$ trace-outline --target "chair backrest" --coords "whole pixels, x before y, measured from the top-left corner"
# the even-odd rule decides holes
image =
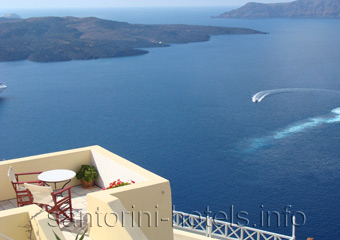
[[[21,187],[17,184],[14,183],[17,183],[17,179],[13,170],[12,166],[10,166],[8,172],[8,176],[9,178],[12,183],[12,185],[16,192],[20,190],[19,188]]]
[[[51,193],[53,193],[53,191],[51,187],[49,186],[39,186],[31,184],[25,183],[24,184],[25,188],[29,190],[32,195],[34,199],[33,202],[35,203],[48,205],[53,206],[54,204],[54,202]]]
[[[10,181],[16,183],[17,181],[16,176],[15,178],[15,174],[13,170],[12,166],[10,166],[8,172],[8,176],[10,180]]]

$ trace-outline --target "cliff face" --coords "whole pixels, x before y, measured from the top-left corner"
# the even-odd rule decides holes
[[[340,18],[340,0],[297,0],[297,1],[286,3],[269,4],[255,3],[251,2],[238,9],[227,12],[222,14],[216,17],[223,18],[289,18],[287,17],[296,18]]]

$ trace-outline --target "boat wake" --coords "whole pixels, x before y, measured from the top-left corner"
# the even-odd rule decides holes
[[[275,132],[268,136],[254,139],[252,140],[247,152],[252,152],[264,147],[271,145],[273,141],[285,138],[301,132],[327,124],[340,123],[340,106],[339,108],[333,109],[330,114],[325,115],[306,119],[306,120],[298,122],[294,124],[290,125],[283,129]]]
[[[8,87],[0,82],[0,93],[6,89]]]
[[[323,89],[305,88],[284,88],[282,89],[277,89],[267,90],[261,91],[257,93],[252,96],[252,100],[254,103],[258,103],[260,102],[267,97],[272,95],[284,93],[299,92],[331,92],[335,93],[340,94],[340,91],[327,89]]]

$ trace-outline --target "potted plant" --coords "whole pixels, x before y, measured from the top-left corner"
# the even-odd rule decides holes
[[[86,165],[82,165],[79,171],[77,172],[76,177],[79,180],[81,180],[82,186],[85,188],[90,188],[93,186],[94,182],[98,177],[98,174],[94,166]]]

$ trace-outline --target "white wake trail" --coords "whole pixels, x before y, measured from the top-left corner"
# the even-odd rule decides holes
[[[252,152],[266,146],[270,145],[274,141],[282,139],[293,135],[302,132],[327,124],[340,123],[340,106],[339,108],[333,109],[330,113],[326,115],[309,118],[295,123],[275,132],[274,132],[267,136],[253,139],[252,140],[249,147],[247,148],[246,152]]]
[[[271,133],[270,135],[263,137],[252,139],[250,145],[246,151],[248,152],[252,152],[260,148],[270,145],[274,141],[288,137],[297,133],[306,131],[310,129],[318,127],[322,125],[327,124],[340,123],[340,106],[339,108],[333,109],[330,113],[326,115],[309,118],[302,121],[297,122],[282,129]],[[325,89],[305,88],[285,88],[281,89],[274,89],[261,91],[257,93],[252,96],[252,101],[257,104],[267,97],[272,95],[284,93],[297,92],[324,92],[331,93],[340,94],[340,91],[336,90]]]
[[[257,103],[259,103],[264,99],[269,96],[277,94],[295,92],[324,92],[335,93],[340,94],[340,91],[336,90],[324,89],[304,88],[283,88],[281,89],[274,89],[261,91],[257,93],[252,96],[252,102]]]

